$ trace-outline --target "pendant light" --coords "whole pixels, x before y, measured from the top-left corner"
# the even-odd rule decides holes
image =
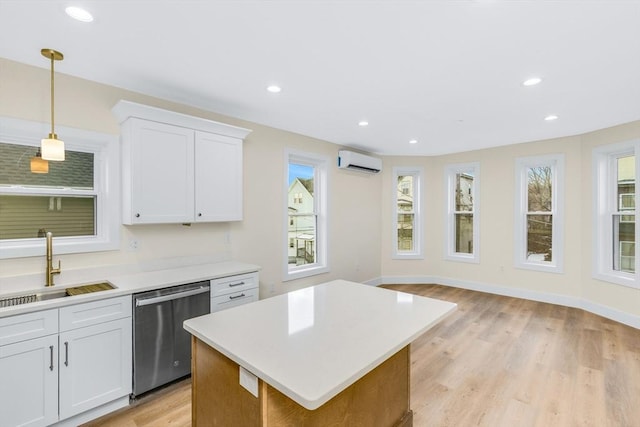
[[[48,173],[49,167],[47,160],[42,159],[40,149],[38,149],[34,157],[31,158],[30,165],[30,169],[31,173],[44,174]]]
[[[50,59],[51,63],[51,76],[50,80],[51,84],[51,131],[48,136],[48,138],[41,139],[41,158],[44,160],[59,161],[65,161],[64,141],[58,139],[54,129],[54,61],[58,61],[63,59],[63,54],[52,49],[41,49],[41,54],[45,57]]]

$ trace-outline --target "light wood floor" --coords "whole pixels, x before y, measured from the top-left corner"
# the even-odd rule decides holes
[[[548,426],[640,427],[640,331],[580,310],[436,285],[389,285],[388,288],[455,302],[459,305],[458,311],[412,343],[411,402],[415,427],[518,426]],[[90,426],[138,427],[147,426],[190,426],[190,380],[185,380],[141,400],[134,406],[95,421]]]

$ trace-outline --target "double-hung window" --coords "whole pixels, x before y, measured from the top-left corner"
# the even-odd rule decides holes
[[[285,228],[286,232],[284,280],[290,280],[328,272],[327,253],[327,184],[328,158],[310,153],[287,150],[285,154],[287,168],[285,185],[286,199]]]
[[[516,162],[516,185],[515,228],[514,232],[515,240],[515,267],[559,273],[563,273],[563,255],[564,215],[563,211],[564,193],[564,154],[519,158]]]
[[[445,170],[445,175],[447,202],[446,218],[447,230],[447,236],[445,240],[445,257],[449,260],[479,263],[479,209],[480,167],[478,163],[449,165]]]
[[[65,141],[66,157],[65,161],[45,162],[46,167],[39,173],[31,165],[31,161],[36,155],[40,141],[45,132],[40,124],[14,119],[0,118],[0,258],[14,258],[41,255],[45,253],[44,235],[50,231],[54,237],[56,253],[63,254],[118,249],[120,208],[118,186],[119,180],[117,162],[117,137],[85,131],[60,127],[58,131]]]
[[[421,227],[421,208],[420,195],[421,181],[423,173],[421,168],[401,167],[394,167],[393,172],[393,226],[393,250],[392,259],[423,259],[423,249]]]
[[[593,153],[594,171],[594,277],[611,282],[633,287],[640,287],[637,276],[638,266],[636,252],[637,235],[635,226],[637,214],[636,209],[638,157],[640,146],[640,141],[629,142],[596,148]]]

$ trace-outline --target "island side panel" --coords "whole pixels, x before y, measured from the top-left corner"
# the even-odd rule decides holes
[[[324,427],[329,425],[357,427],[393,427],[398,426],[407,427],[412,426],[412,413],[410,409],[410,357],[409,346],[406,346],[373,370],[316,410],[310,411],[298,404],[269,385],[262,384],[260,397],[264,397],[263,408],[265,420],[264,427],[278,427],[285,426]]]
[[[259,400],[239,384],[239,366],[223,355],[193,336],[192,341],[192,426],[197,427],[231,426],[238,427],[261,427],[261,406]]]

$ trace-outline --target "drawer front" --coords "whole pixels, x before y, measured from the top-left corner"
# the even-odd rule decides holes
[[[132,308],[131,295],[107,299],[71,306],[60,308],[60,331],[65,331],[97,324],[126,317],[131,317],[132,313]]]
[[[259,285],[258,280],[258,273],[247,274],[225,277],[211,280],[211,297],[214,298],[219,296],[238,292],[254,288],[258,288]]]
[[[258,301],[258,288],[251,289],[240,291],[211,298],[211,313],[240,305],[255,301]]]
[[[0,346],[15,343],[26,340],[45,336],[58,333],[58,309],[51,309],[43,311],[13,316],[0,318]]]

